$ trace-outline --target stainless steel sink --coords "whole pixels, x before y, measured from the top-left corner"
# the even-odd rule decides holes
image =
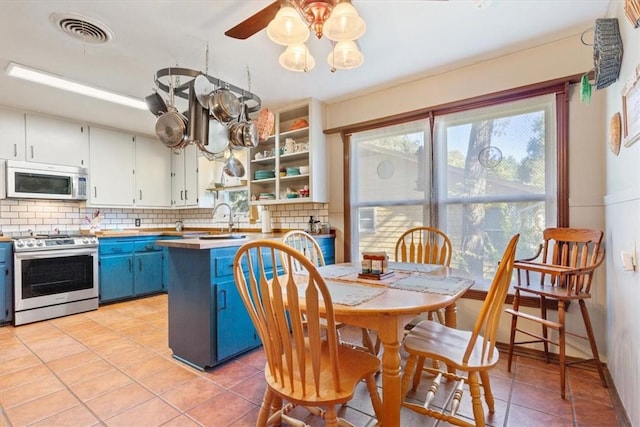
[[[209,234],[207,235],[203,235],[198,237],[199,239],[206,240],[220,240],[237,239],[241,239],[246,238],[246,235],[242,234]]]

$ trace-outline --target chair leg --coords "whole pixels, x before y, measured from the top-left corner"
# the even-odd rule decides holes
[[[476,426],[481,427],[485,427],[485,422],[484,411],[482,405],[479,383],[478,382],[478,376],[476,372],[470,372],[468,378],[469,385],[472,399],[473,411],[474,415],[474,419]]]
[[[558,331],[559,337],[559,354],[560,370],[561,392],[561,398],[565,400],[566,390],[566,371],[565,348],[565,302],[559,299],[558,304],[558,323],[561,325]],[[545,347],[547,344],[545,341]]]
[[[485,371],[480,371],[480,377],[485,396],[485,400],[487,404],[490,413],[495,413],[495,403],[490,384],[489,372]]]
[[[549,354],[548,339],[548,328],[542,323],[542,334],[544,338],[543,343],[546,363],[550,362]],[[540,296],[541,317],[546,320],[547,319],[546,300],[544,296]]]
[[[263,399],[256,423],[256,426],[262,427],[266,425],[273,408],[272,407],[272,403],[274,395],[268,387],[265,391]]]
[[[377,388],[376,382],[374,376],[367,376],[365,379],[366,384],[371,400],[374,412],[379,423],[382,419],[382,403],[380,395]]]
[[[413,380],[412,391],[416,391],[420,383],[423,370],[425,361],[425,357],[421,356],[418,356],[416,368],[413,378]]]
[[[593,356],[595,360],[596,364],[603,387],[608,387],[602,364],[600,360],[595,338],[593,331],[592,325],[590,321],[590,317],[584,300],[579,300],[579,304],[584,322],[587,334],[590,344]]]
[[[338,425],[337,411],[334,405],[328,405],[326,410],[324,413],[325,426],[337,427]]]
[[[416,362],[419,357],[415,354],[410,354],[405,365],[405,368],[401,380],[401,397],[403,401],[408,392],[412,374],[414,373],[414,369],[416,369]]]
[[[377,356],[377,352],[375,350],[374,344],[372,343],[369,330],[365,328],[361,328],[362,338],[362,343],[365,348],[372,354]]]
[[[508,363],[507,368],[508,372],[511,372],[512,363],[513,357],[513,353],[515,342],[515,338],[517,323],[517,315],[512,315],[512,319],[510,335],[510,339],[508,357]],[[520,293],[519,289],[516,289],[513,302],[513,309],[517,311],[519,308],[519,303]],[[520,272],[518,269],[518,275]]]

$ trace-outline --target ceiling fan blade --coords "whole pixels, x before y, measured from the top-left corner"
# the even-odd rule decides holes
[[[226,36],[238,39],[246,39],[263,29],[266,28],[270,21],[273,19],[280,8],[281,2],[279,1],[275,1],[266,7],[237,25],[225,32]]]

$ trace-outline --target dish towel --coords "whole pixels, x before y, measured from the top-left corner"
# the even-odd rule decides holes
[[[249,222],[250,224],[254,224],[258,222],[259,217],[258,208],[257,206],[250,206],[249,213]]]

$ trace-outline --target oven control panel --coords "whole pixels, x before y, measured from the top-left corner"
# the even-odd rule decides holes
[[[64,249],[77,248],[98,247],[98,239],[94,236],[83,236],[81,237],[40,238],[33,237],[23,238],[19,238],[14,241],[14,250],[18,252],[22,251],[43,250],[49,250]]]

